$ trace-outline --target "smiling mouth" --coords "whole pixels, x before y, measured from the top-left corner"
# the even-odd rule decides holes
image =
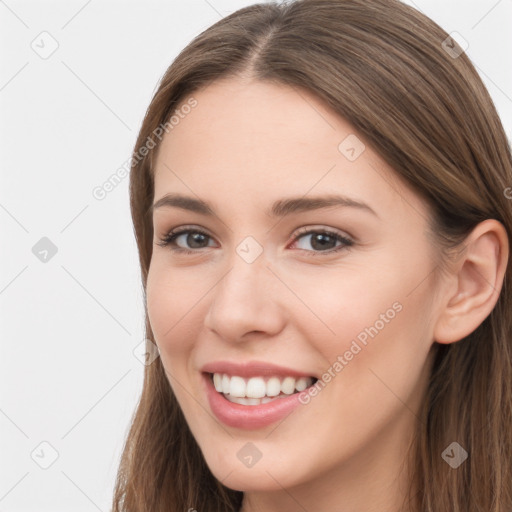
[[[312,386],[319,380],[314,377],[303,377],[297,378],[290,376],[260,376],[248,378],[220,373],[207,373],[217,392],[224,396],[225,399],[233,403],[244,405],[253,406],[264,404],[290,396],[303,391]]]

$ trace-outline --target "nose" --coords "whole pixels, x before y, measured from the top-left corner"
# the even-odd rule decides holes
[[[285,309],[279,299],[284,293],[284,286],[268,267],[268,262],[264,257],[264,253],[251,263],[247,262],[236,253],[230,261],[231,265],[229,269],[211,291],[211,303],[204,320],[205,327],[216,333],[222,339],[231,342],[237,342],[246,341],[256,333],[263,337],[269,337],[277,335],[284,327],[286,319]]]

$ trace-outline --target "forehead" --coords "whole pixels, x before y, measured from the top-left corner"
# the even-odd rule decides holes
[[[391,214],[399,213],[397,199],[406,199],[406,204],[422,209],[422,201],[405,186],[389,166],[375,153],[350,124],[310,92],[280,84],[238,79],[229,79],[216,82],[192,95],[197,105],[180,116],[180,121],[164,136],[155,166],[155,200],[170,191],[200,196],[212,204],[245,208],[256,207],[263,211],[272,202],[282,197],[339,193],[373,204],[374,209]]]

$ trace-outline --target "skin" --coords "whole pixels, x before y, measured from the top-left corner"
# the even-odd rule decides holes
[[[493,309],[499,294],[508,255],[508,241],[502,225],[492,219],[478,225],[468,239],[467,250],[442,274],[436,265],[438,250],[428,236],[428,204],[410,190],[368,144],[358,158],[350,162],[337,147],[349,135],[356,130],[309,92],[240,78],[221,79],[193,95],[199,104],[164,137],[155,166],[155,201],[171,191],[210,202],[216,214],[211,217],[170,206],[153,210],[154,244],[147,285],[147,306],[151,325],[168,379],[213,475],[229,488],[245,491],[242,512],[316,510],[397,512],[404,499],[408,483],[406,457],[429,374],[434,341],[451,344],[474,330]],[[221,424],[212,413],[201,384],[200,368],[209,361],[269,361],[321,377],[364,329],[374,325],[397,301],[403,307],[307,405],[301,405],[280,423],[256,430],[237,429]],[[277,220],[264,213],[275,200],[293,196],[321,196],[336,192],[367,203],[377,214],[350,207],[336,207],[291,214]],[[353,246],[326,254],[307,233],[296,239],[298,228],[329,229],[353,240]],[[183,234],[175,245],[197,251],[193,254],[179,254],[157,244],[169,230],[187,225],[209,233],[199,246]],[[238,245],[250,235],[263,247],[263,254],[249,264],[235,252]],[[250,440],[263,455],[250,469],[240,462],[236,453]],[[342,246],[334,239],[326,249]]]

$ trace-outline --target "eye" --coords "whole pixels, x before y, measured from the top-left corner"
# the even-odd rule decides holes
[[[186,244],[190,244],[192,249],[200,249],[208,246],[203,245],[206,240],[211,237],[203,231],[196,228],[193,229],[184,227],[177,230],[172,230],[164,235],[157,244],[163,247],[172,246],[169,248],[173,251],[190,254],[198,251],[194,250],[190,250],[179,246],[175,246],[177,241],[181,238]]]
[[[330,254],[344,249],[348,250],[354,243],[351,239],[339,233],[320,228],[315,229],[307,228],[302,228],[296,235],[294,239],[294,245],[297,245],[297,240],[306,239],[305,247],[299,247],[299,249],[305,250],[313,256],[324,254]],[[313,247],[313,251],[307,249],[307,246]],[[336,242],[341,243],[337,247],[335,246]]]
[[[302,239],[306,240],[305,246],[309,245],[313,250],[303,247],[298,248],[309,253],[313,256],[324,254],[329,254],[343,250],[348,250],[354,243],[351,239],[336,232],[320,228],[315,229],[307,228],[303,228],[295,235],[292,245],[296,245]],[[170,231],[161,238],[157,244],[163,247],[170,246],[170,251],[186,254],[190,254],[197,253],[199,249],[211,247],[208,243],[208,239],[212,240],[212,237],[202,230],[185,226],[179,229]],[[188,247],[181,247],[178,242],[181,238],[182,243],[188,245]],[[334,245],[339,242],[338,246]]]

